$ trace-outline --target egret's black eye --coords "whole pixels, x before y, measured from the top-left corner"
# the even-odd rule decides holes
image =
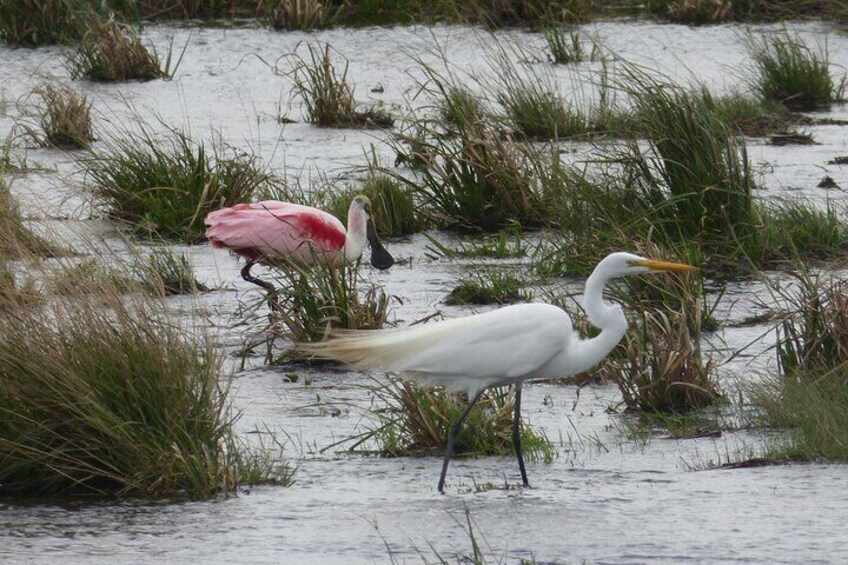
[[[370,205],[366,203],[364,206],[364,211],[368,214],[370,215],[371,211],[371,209]]]

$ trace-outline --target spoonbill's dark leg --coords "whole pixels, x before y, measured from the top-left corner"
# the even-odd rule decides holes
[[[250,273],[251,268],[256,264],[256,261],[248,261],[242,269],[241,274],[242,278],[247,281],[257,285],[261,287],[270,293],[274,293],[276,289],[273,285],[267,282],[252,276]]]
[[[256,263],[256,261],[248,261],[241,271],[241,275],[243,279],[259,286],[266,290],[269,307],[271,311],[270,317],[272,324],[274,321],[274,314],[281,312],[281,307],[278,300],[277,294],[277,290],[272,284],[257,278],[250,274],[250,270]]]
[[[529,487],[521,445],[520,432],[520,411],[522,388],[523,383],[519,381],[515,385],[515,410],[512,425],[512,438],[524,486]]]
[[[483,390],[477,392],[473,398],[469,402],[467,407],[458,419],[453,423],[449,429],[448,440],[442,469],[438,485],[438,492],[444,493],[443,489],[446,475],[450,459],[453,453],[454,445],[457,436],[465,419],[473,407],[483,394]]]

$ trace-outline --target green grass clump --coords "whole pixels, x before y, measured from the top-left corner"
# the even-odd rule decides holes
[[[532,292],[523,289],[525,282],[513,274],[493,269],[476,269],[460,280],[457,285],[453,288],[445,299],[445,303],[449,305],[478,305],[505,304],[520,301],[528,301],[532,299]]]
[[[591,132],[595,126],[585,112],[575,110],[561,95],[556,85],[556,77],[549,71],[539,70],[535,67],[525,67],[522,72],[514,61],[515,57],[525,57],[524,53],[511,54],[502,47],[493,56],[491,64],[497,77],[495,89],[497,99],[504,111],[508,125],[517,136],[539,140],[556,140],[561,138],[585,135]]]
[[[389,175],[377,173],[368,177],[358,186],[354,186],[332,195],[327,209],[345,224],[351,200],[358,194],[363,194],[371,200],[372,219],[379,235],[383,237],[396,237],[413,234],[421,231],[427,227],[427,218],[416,204],[414,196],[408,187]]]
[[[380,286],[375,284],[363,285],[357,265],[335,265],[321,264],[310,267],[303,267],[289,262],[281,261],[271,266],[277,289],[269,298],[271,309],[269,319],[268,334],[258,340],[267,344],[266,359],[269,363],[282,363],[298,353],[285,347],[290,344],[322,340],[331,329],[378,329],[384,326],[388,318],[390,298]],[[275,356],[274,347],[284,350],[282,355]]]
[[[159,304],[136,296],[133,300],[103,286],[83,289],[70,299],[51,301],[43,307],[0,311],[0,475],[0,493],[7,496],[101,495],[143,497],[206,497],[232,492],[243,485],[275,481],[289,483],[289,470],[276,465],[269,455],[248,447],[233,433],[235,415],[228,404],[226,379],[222,379],[212,345],[169,320]]]
[[[830,75],[828,53],[822,49],[815,53],[798,35],[792,35],[788,31],[758,40],[751,39],[749,50],[754,62],[752,85],[763,99],[776,101],[781,103],[791,110],[806,111],[824,107],[841,99],[845,85],[845,78],[836,83]]]
[[[87,149],[95,139],[92,129],[92,123],[90,113],[91,105],[86,96],[79,94],[71,88],[59,85],[44,84],[35,88],[32,93],[41,98],[41,104],[29,112],[36,115],[39,127],[38,129],[27,127],[27,132],[40,146],[49,146],[66,149]]]
[[[496,232],[517,222],[523,227],[538,227],[544,224],[551,211],[545,205],[545,195],[539,180],[555,155],[531,145],[516,144],[488,126],[457,131],[455,135],[446,136],[432,129],[414,137],[398,136],[396,144],[407,146],[395,151],[410,163],[416,163],[417,176],[412,178],[399,175],[395,178],[409,185],[425,206],[435,224],[456,229],[486,232]]]
[[[715,404],[721,397],[713,370],[713,364],[703,360],[697,340],[690,328],[691,323],[683,313],[665,314],[661,312],[642,312],[639,321],[632,325],[625,339],[623,357],[614,358],[604,370],[607,378],[615,382],[621,392],[624,403],[630,410],[652,413],[684,413]]]
[[[260,168],[257,156],[227,151],[216,145],[210,150],[203,142],[195,142],[184,132],[172,129],[161,139],[144,127],[140,132],[125,131],[107,141],[104,149],[96,151],[81,161],[85,168],[90,189],[105,205],[110,216],[128,223],[135,232],[150,237],[194,242],[202,240],[204,231],[203,220],[206,214],[221,207],[254,200],[255,195],[272,190],[281,182]]]
[[[718,97],[713,96],[704,88],[703,93],[708,103],[712,105],[714,111],[719,119],[729,126],[738,130],[746,136],[762,137],[774,132],[785,132],[793,123],[794,119],[785,106],[777,102],[739,93],[733,93]]]
[[[307,121],[322,127],[365,127],[390,128],[394,122],[393,118],[384,110],[378,106],[373,106],[364,110],[358,110],[353,93],[353,88],[347,81],[348,62],[345,60],[343,69],[340,74],[330,60],[330,45],[325,43],[324,49],[307,43],[308,59],[294,53],[295,66],[292,72],[294,91],[303,101]]]
[[[368,440],[376,441],[376,449],[381,455],[393,457],[428,454],[442,454],[446,446],[448,429],[467,406],[467,402],[458,394],[449,393],[441,389],[426,388],[407,382],[394,380],[375,389],[375,396],[385,404],[385,408],[374,412],[377,419],[377,425],[360,436],[352,449]],[[511,424],[514,411],[514,391],[510,386],[488,390],[470,412],[456,439],[455,452],[460,455],[491,455],[504,456],[514,453],[511,436]],[[522,452],[532,461],[539,460],[550,462],[556,454],[548,438],[522,422],[521,431]]]
[[[827,259],[835,257],[848,250],[848,226],[842,221],[840,211],[832,205],[823,210],[801,200],[779,200],[763,210],[765,228],[763,234],[764,248],[759,254],[765,260],[777,261],[794,259],[799,254],[809,259]]]
[[[47,291],[53,296],[77,296],[82,292],[88,290],[96,290],[102,287],[108,288],[116,292],[125,292],[138,289],[139,285],[137,281],[122,273],[119,269],[108,266],[98,259],[89,258],[79,261],[70,261],[62,264],[60,268],[49,276],[47,280]]]
[[[804,271],[797,275],[797,284],[774,287],[781,298],[788,304],[793,315],[780,323],[776,350],[780,370],[778,375],[750,387],[754,403],[763,410],[767,423],[790,431],[790,439],[772,446],[766,456],[771,459],[792,459],[815,460],[821,458],[848,459],[848,351],[848,285],[844,280],[814,276]]]
[[[35,46],[62,43],[69,43],[80,39],[83,35],[85,22],[96,16],[93,3],[85,0],[6,0],[0,3],[0,41],[20,46]]]
[[[439,99],[439,114],[446,131],[450,131],[455,128],[461,130],[467,130],[483,123],[488,118],[484,102],[465,87],[454,85],[447,85]]]
[[[129,25],[120,22],[111,17],[105,20],[92,22],[83,36],[78,49],[70,55],[65,63],[73,79],[85,78],[93,81],[112,82],[135,80],[147,81],[171,76],[176,69],[171,67],[171,58],[169,54],[164,66],[155,51],[150,51],[142,42],[136,31]]]

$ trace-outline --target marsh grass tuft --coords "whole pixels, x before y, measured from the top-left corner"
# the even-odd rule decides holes
[[[461,130],[467,130],[485,122],[488,118],[485,103],[467,88],[457,85],[442,85],[442,95],[438,100],[439,114],[446,130],[450,131],[454,128]]]
[[[108,82],[115,82],[133,80],[147,81],[172,76],[178,64],[171,68],[171,54],[170,50],[163,68],[157,53],[146,48],[135,30],[130,25],[117,21],[111,16],[105,20],[92,22],[83,36],[78,50],[70,55],[65,63],[73,79],[85,78],[93,81]]]
[[[399,135],[395,141],[398,155],[404,154],[409,162],[418,163],[416,178],[395,175],[398,180],[405,183],[416,193],[436,224],[456,229],[484,232],[494,232],[516,223],[528,228],[543,226],[549,213],[540,180],[554,155],[533,145],[516,144],[490,126],[477,126],[457,131],[455,135],[446,136],[433,129],[414,137]]]
[[[0,2],[0,41],[12,44],[26,46],[36,46],[49,44],[68,43],[79,40],[84,33],[85,23],[98,16],[93,2],[76,0],[10,0]]]
[[[278,289],[270,299],[272,303],[269,319],[269,335],[264,338],[267,348],[266,358],[270,362],[278,363],[297,355],[296,351],[285,348],[282,356],[274,360],[273,348],[279,345],[274,341],[281,340],[284,345],[299,342],[321,341],[331,329],[380,329],[388,320],[390,298],[380,286],[371,283],[364,289],[357,264],[337,265],[321,264],[309,267],[303,267],[290,262],[280,261],[272,266]]]
[[[749,51],[754,61],[751,81],[754,89],[766,100],[773,100],[781,103],[792,110],[805,111],[821,108],[841,99],[845,89],[845,78],[836,83],[830,75],[828,52],[822,47],[816,53],[802,41],[799,35],[785,32],[749,41]]]
[[[160,304],[137,295],[126,296],[100,283],[59,300],[51,300],[42,307],[0,311],[0,460],[0,491],[5,495],[34,497],[64,495],[95,495],[145,497],[207,497],[234,491],[243,485],[267,482],[289,483],[291,473],[270,453],[246,446],[235,434],[233,425],[236,418],[227,399],[227,379],[222,377],[211,343],[170,320]]]
[[[770,459],[794,459],[813,460],[821,458],[848,459],[848,320],[848,283],[844,280],[822,275],[816,276],[807,271],[795,273],[795,284],[771,285],[777,296],[788,305],[793,315],[780,322],[776,349],[780,372],[748,388],[754,404],[762,409],[768,424],[791,430],[788,441],[773,445],[766,456]]]
[[[721,398],[710,361],[703,362],[697,337],[693,338],[689,323],[684,314],[676,313],[668,315],[661,312],[641,312],[639,322],[634,324],[625,339],[625,358],[612,360],[608,376],[619,387],[625,404],[629,409],[644,412],[671,413],[683,413],[715,404]]]
[[[123,273],[120,269],[106,265],[103,260],[92,258],[77,260],[72,258],[68,261],[62,262],[59,267],[47,277],[46,291],[54,296],[69,297],[77,297],[83,292],[87,291],[96,292],[101,288],[107,288],[117,293],[121,293],[140,289],[138,281],[130,277],[128,273]]]
[[[374,395],[385,407],[373,412],[377,420],[376,425],[356,438],[351,450],[370,440],[375,441],[377,450],[381,455],[393,457],[428,454],[442,454],[446,446],[447,435],[450,424],[457,419],[468,404],[461,394],[450,393],[438,388],[429,388],[397,380],[391,380],[386,384],[374,388]],[[508,386],[488,390],[469,414],[456,440],[456,454],[475,455],[512,455],[511,425],[514,408],[514,390]],[[522,421],[521,430],[522,451],[531,461],[540,460],[550,463],[555,455],[554,447],[545,435],[535,431]]]
[[[203,220],[206,214],[221,207],[251,201],[255,195],[273,191],[281,181],[262,169],[255,155],[228,150],[216,142],[210,150],[204,143],[192,140],[187,133],[174,129],[167,130],[164,136],[157,136],[146,126],[137,132],[125,131],[106,141],[104,148],[81,160],[86,172],[90,189],[106,206],[110,216],[128,223],[135,232],[150,237],[196,242],[202,239],[204,230]]]
[[[593,125],[585,112],[576,110],[560,93],[555,75],[546,67],[530,67],[514,61],[527,55],[521,51],[513,53],[505,47],[501,47],[492,55],[490,64],[497,77],[495,87],[497,100],[504,110],[507,122],[516,136],[538,140],[556,140],[563,138],[586,135],[592,131]]]
[[[558,25],[552,25],[543,30],[543,34],[548,50],[548,57],[551,62],[557,64],[567,64],[578,63],[588,60],[594,60],[597,56],[596,50],[594,46],[592,52],[586,53],[580,34],[566,27]]]
[[[757,254],[764,259],[776,262],[789,260],[794,261],[799,254],[809,259],[827,259],[836,257],[848,250],[848,227],[841,218],[841,211],[834,204],[829,204],[823,209],[801,199],[780,199],[763,208],[764,225],[763,236],[763,250]]]
[[[495,268],[475,268],[466,275],[462,277],[446,297],[445,303],[449,305],[477,305],[506,304],[519,301],[530,301],[533,296],[532,292],[523,288],[525,281],[511,273],[502,271]]]
[[[307,121],[322,127],[362,127],[391,128],[394,121],[389,113],[376,104],[363,110],[358,110],[353,93],[353,88],[347,81],[348,63],[346,59],[341,74],[337,71],[330,58],[330,47],[327,43],[323,48],[307,43],[308,59],[294,52],[295,65],[291,73],[294,82],[293,91],[303,100]]]
[[[95,139],[92,129],[91,113],[91,104],[85,95],[81,95],[71,88],[62,85],[42,84],[33,89],[32,94],[39,97],[42,102],[35,107],[24,109],[25,114],[34,115],[39,125],[38,129],[25,125],[25,133],[39,145],[67,149],[86,149]]]

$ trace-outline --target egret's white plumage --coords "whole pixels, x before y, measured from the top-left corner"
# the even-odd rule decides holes
[[[521,383],[525,380],[563,377],[587,370],[607,356],[627,331],[627,321],[620,306],[604,303],[603,288],[613,278],[633,274],[663,271],[692,271],[693,267],[682,264],[646,259],[630,253],[619,252],[609,255],[600,262],[586,282],[583,305],[590,322],[602,331],[595,337],[583,338],[574,331],[569,316],[560,308],[546,304],[519,304],[472,316],[397,329],[352,331],[340,332],[326,342],[300,345],[301,349],[317,357],[339,360],[353,367],[399,373],[428,385],[441,385],[452,390],[466,390],[469,395],[469,410],[486,388],[508,384],[516,384],[516,411],[513,423],[513,438],[524,483],[528,484],[518,440]],[[439,489],[441,491],[455,436],[468,409],[451,428]]]

